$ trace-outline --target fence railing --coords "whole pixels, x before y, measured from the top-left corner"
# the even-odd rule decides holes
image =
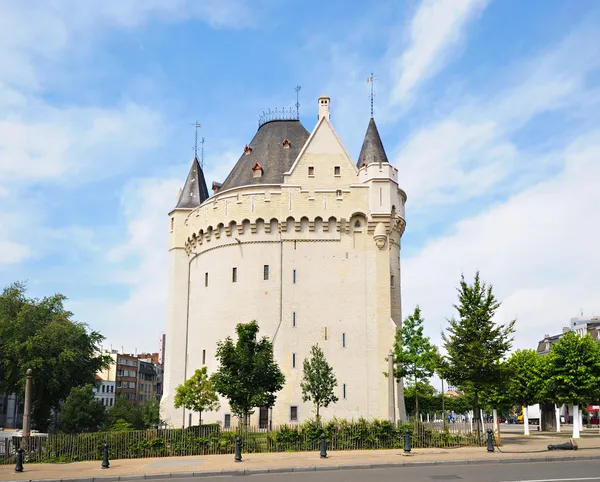
[[[387,449],[403,448],[406,429],[411,431],[412,448],[448,448],[484,445],[487,423],[479,432],[475,426],[472,432],[470,424],[414,423],[397,425],[384,421],[368,422],[331,422],[319,427],[311,424],[295,425],[283,425],[269,430],[255,427],[242,427],[223,429],[218,424],[182,429],[160,429],[143,431],[105,432],[74,434],[59,434],[31,437],[27,440],[21,437],[7,438],[0,452],[0,464],[15,463],[16,451],[19,447],[24,448],[24,460],[29,463],[48,462],[64,462],[100,460],[104,444],[109,444],[109,459],[126,459],[152,457],[224,454],[233,454],[235,450],[235,438],[241,437],[243,453],[254,453],[301,451],[318,451],[321,433],[325,432],[328,450]]]

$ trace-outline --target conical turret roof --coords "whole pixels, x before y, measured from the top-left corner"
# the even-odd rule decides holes
[[[389,162],[382,143],[374,118],[371,117],[366,133],[357,163],[359,169],[365,164],[367,165],[374,162]]]
[[[195,157],[176,206],[176,209],[193,209],[201,205],[209,196],[207,187],[202,169],[198,161],[197,157]]]

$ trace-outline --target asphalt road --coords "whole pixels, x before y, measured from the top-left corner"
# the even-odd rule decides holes
[[[375,482],[425,482],[448,481],[481,482],[600,482],[600,459],[596,461],[552,462],[528,463],[505,463],[474,465],[457,465],[413,467],[403,467],[388,469],[364,469],[290,473],[278,474],[256,475],[248,476],[250,482],[360,482],[364,481]],[[196,479],[176,479],[180,482],[221,482],[227,478],[235,477],[239,480],[238,476],[220,476],[220,477]],[[169,479],[154,479],[158,480],[171,480]]]

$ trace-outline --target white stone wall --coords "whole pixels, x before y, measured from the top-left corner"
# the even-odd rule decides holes
[[[275,357],[286,377],[285,388],[278,394],[271,420],[273,424],[290,423],[290,406],[298,406],[299,421],[314,417],[312,406],[301,402],[302,361],[309,355],[311,346],[319,343],[337,376],[339,402],[322,411],[324,418],[387,418],[388,412],[387,364],[386,356],[393,343],[396,326],[400,323],[400,286],[399,243],[404,227],[404,194],[397,186],[397,171],[390,165],[364,167],[358,172],[325,116],[319,123],[282,186],[248,186],[219,193],[194,211],[176,211],[172,213],[170,282],[163,415],[172,426],[182,426],[183,412],[172,407],[175,387],[205,363],[210,374],[217,369],[216,343],[228,336],[235,337],[235,325],[256,319],[263,334],[274,340]],[[222,421],[229,409],[224,399],[218,412],[203,414],[203,422]],[[378,224],[386,235],[379,247],[373,238]],[[269,280],[263,280],[264,265],[269,265]],[[231,281],[234,266],[237,270],[237,282]],[[188,265],[189,271],[189,318],[186,323],[188,309]],[[308,176],[308,166],[314,166],[314,176]],[[251,420],[258,424],[258,409]],[[294,352],[296,356],[296,368],[291,367]],[[198,414],[193,414],[192,423],[198,423]],[[340,175],[335,175],[335,166],[340,166]],[[296,327],[291,323],[296,312]],[[186,330],[188,356],[186,365]],[[341,343],[345,332],[346,346]],[[344,383],[347,397],[343,398]]]

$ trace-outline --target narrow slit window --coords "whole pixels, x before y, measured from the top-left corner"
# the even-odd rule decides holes
[[[296,326],[296,312],[293,312],[292,317],[292,327],[295,328]]]
[[[296,284],[296,269],[293,269],[293,284]]]
[[[341,170],[340,166],[335,166],[334,169],[334,175],[336,176],[340,176],[341,172]]]
[[[172,217],[171,220],[170,226],[171,232],[174,228],[174,217]]]
[[[268,280],[269,278],[269,265],[264,265],[263,274],[263,278],[264,280]]]
[[[346,345],[346,333],[343,333],[342,336],[342,345],[345,349]]]
[[[394,287],[395,280],[394,279],[394,275],[391,275],[390,280],[391,287]]]
[[[228,429],[231,428],[231,414],[225,414],[224,419],[224,428]]]
[[[234,267],[232,270],[232,282],[237,282],[237,267]]]
[[[296,368],[296,353],[292,353],[292,368]]]
[[[297,422],[298,420],[298,407],[296,406],[291,406],[290,409],[290,421],[293,422]]]
[[[343,387],[343,399],[346,399],[347,397],[347,392],[346,385],[344,382]]]
[[[339,199],[343,198],[342,197],[342,190],[336,190],[336,197]]]
[[[202,352],[202,364],[205,365],[206,363],[206,352],[205,348]]]
[[[314,168],[313,166],[309,166],[308,169],[308,175],[310,176],[314,176]]]
[[[207,271],[205,274],[205,287],[208,287],[209,281],[209,274]]]

